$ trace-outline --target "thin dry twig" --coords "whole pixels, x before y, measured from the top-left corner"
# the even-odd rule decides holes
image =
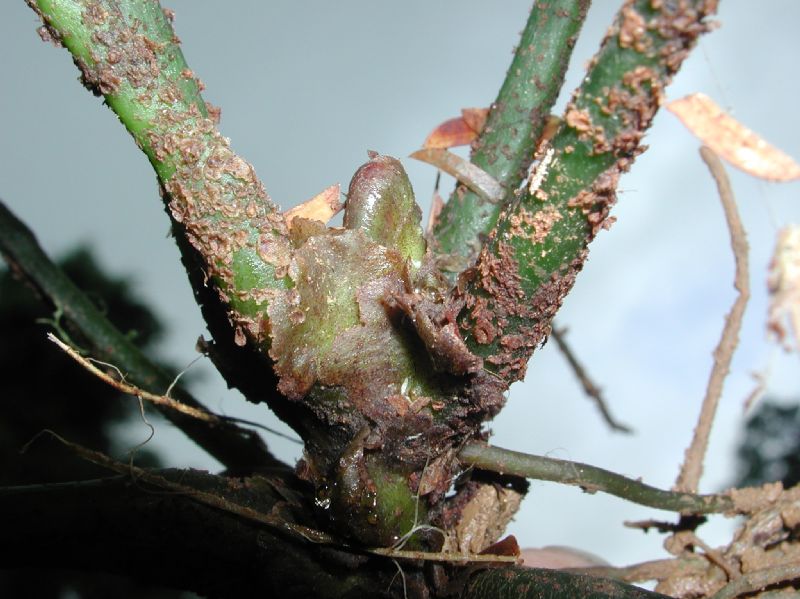
[[[232,423],[233,422],[247,425],[262,429],[275,435],[296,443],[302,444],[302,441],[259,423],[244,419],[227,416],[221,416],[208,410],[194,407],[169,397],[169,392],[183,372],[178,375],[171,385],[166,395],[160,395],[149,392],[129,383],[125,382],[123,373],[115,365],[87,358],[52,333],[48,333],[47,337],[70,357],[92,374],[119,391],[168,409],[174,410],[190,417],[212,424]],[[118,373],[120,380],[116,379],[97,367],[93,362],[98,363],[113,369]]]
[[[755,385],[745,398],[743,402],[743,411],[747,413],[765,393],[768,379],[768,371],[761,372],[755,371],[751,373],[751,378],[755,381]]]
[[[790,581],[800,579],[800,564],[793,563],[762,569],[745,574],[738,578],[732,581],[711,597],[711,599],[733,599],[744,594],[762,590],[768,586]]]
[[[616,431],[631,434],[633,431],[630,427],[615,420],[611,414],[606,401],[602,394],[602,389],[596,385],[577,358],[566,340],[566,328],[561,328],[553,326],[551,337],[556,341],[559,349],[566,359],[587,396],[594,400],[604,420],[611,429]]]
[[[517,556],[511,556],[488,554],[429,552],[405,550],[399,550],[391,548],[374,548],[366,551],[373,554],[398,559],[443,562],[459,565],[467,565],[473,563],[500,563],[519,564],[521,559]]]
[[[732,357],[738,343],[738,336],[744,313],[750,294],[749,288],[748,247],[745,231],[738,214],[731,185],[721,161],[710,148],[704,146],[699,150],[716,182],[731,237],[731,244],[735,260],[735,276],[734,285],[739,293],[730,312],[727,316],[720,341],[714,352],[714,361],[700,415],[690,447],[686,451],[684,463],[675,486],[677,491],[696,492],[703,468],[703,462],[715,414],[725,380],[729,371]]]
[[[70,357],[92,374],[121,392],[151,402],[156,405],[163,406],[204,422],[216,424],[221,422],[220,417],[210,412],[190,406],[166,396],[153,394],[123,380],[117,380],[97,367],[88,359],[79,354],[76,350],[62,341],[52,333],[48,333],[47,338],[54,343]]]

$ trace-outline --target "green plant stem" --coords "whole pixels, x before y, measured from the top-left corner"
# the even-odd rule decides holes
[[[456,291],[453,299],[462,306],[458,324],[470,350],[484,359],[484,368],[508,384],[523,377],[531,353],[546,340],[554,315],[586,259],[588,244],[600,230],[611,223],[607,215],[616,198],[615,192],[620,175],[629,168],[636,155],[643,151],[640,141],[658,110],[664,89],[701,34],[709,29],[705,18],[717,8],[714,0],[691,0],[679,3],[654,3],[649,0],[627,0],[619,12],[583,82],[568,105],[563,121],[520,198],[502,215],[483,248],[476,265]]]
[[[601,491],[649,507],[678,512],[684,515],[729,512],[735,508],[730,497],[724,494],[700,495],[662,490],[607,470],[586,464],[526,454],[471,441],[463,447],[458,456],[462,464],[499,473],[578,486],[588,492]]]
[[[39,245],[33,233],[0,201],[0,250],[13,270],[23,276],[46,301],[54,307],[56,315],[73,333],[77,332],[83,341],[91,345],[92,356],[115,365],[126,375],[127,381],[147,390],[157,393],[164,393],[173,382],[173,378],[149,360],[123,333],[119,331],[48,257]],[[214,425],[191,418],[173,410],[164,408],[162,414],[202,448],[228,468],[239,471],[249,471],[256,467],[274,466],[279,463],[269,453],[263,442],[257,434],[224,421]],[[171,394],[176,400],[200,410],[207,411],[200,403],[179,387],[175,387]]]
[[[574,44],[592,0],[554,0],[534,4],[513,59],[497,98],[492,106],[484,129],[474,144],[471,162],[495,178],[506,192],[506,201],[493,204],[461,185],[456,189],[443,209],[434,229],[437,252],[462,257],[460,261],[442,261],[443,266],[457,262],[470,265],[477,256],[484,239],[495,225],[504,204],[511,200],[534,157],[534,151],[562,85]]]
[[[285,224],[250,165],[230,150],[227,140],[219,134],[214,117],[200,96],[200,84],[185,62],[169,19],[156,0],[26,0],[42,19],[50,35],[70,50],[88,88],[102,96],[149,159],[163,187],[170,214],[176,224],[175,233],[185,237],[202,258],[204,271],[231,309],[231,316],[243,344],[245,336],[259,344],[266,344],[266,310],[271,292],[285,288],[289,251]]]

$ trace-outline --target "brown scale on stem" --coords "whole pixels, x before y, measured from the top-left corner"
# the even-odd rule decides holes
[[[571,287],[588,254],[588,244],[599,232],[613,223],[610,211],[615,202],[619,177],[629,169],[635,157],[645,149],[641,142],[662,101],[663,91],[699,36],[712,27],[704,18],[716,10],[715,0],[672,3],[654,3],[641,0],[628,0],[589,67],[586,80],[569,102],[562,124],[551,141],[553,158],[546,175],[506,209],[482,249],[475,267],[462,274],[451,298],[453,305],[463,306],[456,321],[469,349],[483,359],[484,368],[507,385],[523,377],[526,365],[533,351],[547,340],[553,316]]]

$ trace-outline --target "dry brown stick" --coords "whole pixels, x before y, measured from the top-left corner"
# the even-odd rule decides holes
[[[70,357],[89,372],[109,385],[123,393],[131,395],[154,404],[168,408],[202,421],[216,424],[222,421],[217,415],[205,410],[193,407],[173,399],[167,396],[154,394],[121,380],[115,379],[97,367],[88,359],[79,354],[76,350],[61,340],[52,333],[48,333],[47,338],[54,343]]]
[[[677,491],[696,492],[703,467],[703,462],[715,414],[725,380],[729,371],[733,354],[738,343],[738,335],[750,293],[749,289],[748,246],[745,232],[738,214],[732,189],[728,177],[720,160],[710,148],[703,146],[700,153],[716,182],[730,234],[732,248],[735,260],[735,276],[734,285],[739,293],[730,312],[727,316],[720,341],[714,352],[714,361],[701,411],[690,447],[686,450],[684,463],[675,486]]]
[[[748,573],[732,581],[711,597],[711,599],[733,599],[744,594],[762,590],[768,586],[784,582],[800,579],[800,564],[793,563],[762,569]]]
[[[628,426],[618,422],[614,419],[609,410],[605,399],[602,394],[602,389],[596,385],[586,371],[584,367],[578,360],[565,338],[566,328],[561,328],[554,326],[551,335],[558,345],[559,349],[566,359],[587,396],[593,399],[598,407],[603,418],[611,429],[619,432],[632,433],[632,429]]]
[[[149,392],[125,381],[124,376],[118,368],[114,365],[84,357],[73,348],[61,340],[51,332],[46,336],[69,356],[89,372],[114,388],[121,392],[152,403],[158,406],[176,411],[195,419],[212,424],[230,423],[234,422],[248,425],[265,430],[275,435],[296,443],[303,443],[293,437],[256,422],[228,416],[221,416],[204,408],[198,408],[174,399],[168,395],[160,395]],[[93,362],[106,365],[117,371],[121,377],[119,381],[95,366]]]
[[[365,550],[369,553],[391,558],[418,561],[430,561],[454,564],[455,565],[469,565],[475,563],[496,563],[519,564],[520,560],[518,556],[511,555],[511,556],[487,554],[436,552],[430,552],[407,550],[399,550],[391,548],[372,548]]]

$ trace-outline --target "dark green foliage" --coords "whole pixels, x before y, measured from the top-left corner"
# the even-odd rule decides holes
[[[77,458],[49,436],[44,436],[35,441],[25,453],[20,453],[21,448],[43,429],[50,429],[68,439],[88,447],[108,453],[120,453],[126,450],[114,441],[114,428],[129,422],[146,438],[147,429],[141,422],[135,400],[125,397],[80,368],[46,338],[47,327],[44,322],[53,318],[52,312],[24,285],[15,279],[9,271],[3,270],[0,274],[0,360],[3,372],[0,382],[0,485],[16,485],[75,480],[107,476],[108,472]],[[69,254],[60,264],[77,285],[85,290],[110,319],[128,331],[137,345],[144,347],[151,344],[161,332],[162,326],[148,309],[131,297],[130,286],[124,280],[111,278],[102,272],[89,252],[81,248]],[[159,591],[155,592],[108,575],[89,576],[66,571],[48,572],[42,575],[34,571],[0,572],[0,597],[59,597],[69,590],[81,597],[115,596],[120,597],[175,597]],[[144,449],[137,453],[137,464],[158,466],[158,458],[151,452]],[[80,344],[82,339],[73,336],[73,342]]]
[[[781,481],[786,489],[800,483],[800,404],[779,404],[773,401],[763,401],[747,422],[745,430],[745,436],[738,450],[741,476],[737,482],[736,486],[756,486],[768,482]]]

